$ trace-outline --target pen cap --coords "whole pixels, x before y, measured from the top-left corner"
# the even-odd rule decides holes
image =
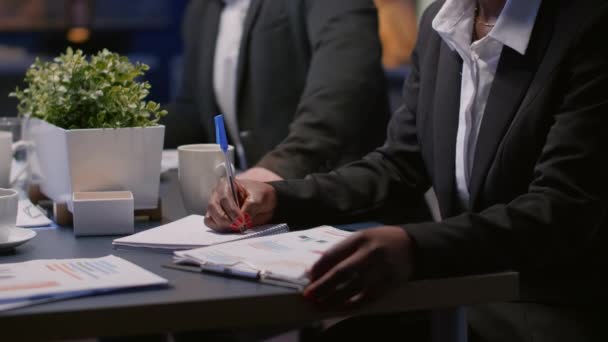
[[[223,114],[222,116],[221,114],[214,117],[216,134],[216,143],[220,145],[222,151],[227,152],[228,148],[228,143],[225,128]]]

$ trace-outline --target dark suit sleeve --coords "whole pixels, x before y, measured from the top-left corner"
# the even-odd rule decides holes
[[[552,125],[548,133],[544,147],[535,167],[534,179],[529,186],[528,192],[508,203],[495,205],[477,213],[469,213],[447,219],[440,223],[409,225],[404,227],[415,240],[418,247],[417,262],[417,272],[420,277],[444,276],[453,274],[474,273],[512,268],[521,271],[551,270],[569,274],[568,264],[585,265],[583,261],[577,259],[596,237],[604,233],[608,204],[608,165],[607,161],[608,141],[608,47],[600,42],[608,33],[605,22],[608,18],[604,7],[604,16],[594,26],[580,37],[578,45],[573,47],[571,55],[559,68],[564,77],[563,91],[562,104],[557,103]]]
[[[277,192],[278,206],[274,220],[310,224],[324,222],[365,219],[373,217],[396,206],[402,211],[412,202],[418,201],[419,195],[429,188],[429,181],[422,159],[416,129],[416,114],[419,85],[418,70],[418,53],[415,49],[412,59],[412,69],[404,87],[404,103],[392,117],[389,126],[385,145],[358,161],[351,163],[328,174],[312,174],[301,180],[294,180],[271,183]],[[424,42],[424,34],[420,40]]]
[[[196,107],[197,85],[197,75],[198,65],[200,62],[199,45],[200,37],[200,25],[197,24],[203,16],[204,6],[204,1],[191,1],[185,12],[183,21],[182,32],[184,47],[182,79],[175,102],[169,105],[167,109],[170,113],[160,121],[166,126],[165,143],[165,148],[174,148],[180,145],[193,143],[208,142],[205,132],[200,122],[199,112]]]
[[[384,75],[381,63],[381,48],[377,30],[378,26],[376,10],[371,0],[344,0],[330,1],[320,0],[308,2],[307,27],[311,56],[306,84],[293,121],[290,126],[288,136],[273,150],[263,157],[257,165],[269,169],[287,179],[301,178],[310,173],[334,168],[344,152],[358,145],[367,146],[356,154],[362,156],[383,143],[388,114]],[[367,143],[372,138],[373,144]]]

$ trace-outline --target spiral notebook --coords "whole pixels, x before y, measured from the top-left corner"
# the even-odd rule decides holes
[[[174,256],[174,264],[164,266],[189,271],[201,271],[218,273],[234,277],[246,278],[269,284],[293,288],[301,290],[308,284],[307,270],[328,250],[352,234],[348,232],[329,226],[320,226],[320,227],[273,236],[261,237],[190,250],[184,251],[175,251]]]
[[[220,233],[213,230],[204,224],[204,217],[199,215],[191,215],[182,219],[132,235],[114,240],[113,245],[117,247],[133,247],[158,249],[171,251],[178,250],[185,250],[219,244],[234,241],[263,236],[273,235],[288,232],[290,228],[285,224],[263,225],[250,229],[243,233]]]

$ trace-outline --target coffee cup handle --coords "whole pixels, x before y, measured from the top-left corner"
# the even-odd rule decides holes
[[[33,146],[33,143],[29,141],[21,140],[12,144],[12,149],[13,153],[15,153],[20,150],[26,148]]]
[[[14,143],[13,143],[12,147],[12,151],[13,155],[17,152],[24,149],[29,150],[32,146],[33,148],[33,143],[34,142],[21,140]],[[21,175],[29,169],[30,160],[29,155],[26,160],[25,164],[17,173],[17,174],[11,176],[10,185],[11,187],[14,186],[17,181],[21,176]]]

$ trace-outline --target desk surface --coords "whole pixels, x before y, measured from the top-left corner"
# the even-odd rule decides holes
[[[113,294],[69,300],[0,313],[1,336],[28,339],[74,338],[104,335],[123,335],[198,329],[239,328],[270,326],[278,322],[282,325],[297,325],[301,323],[345,314],[337,312],[322,312],[306,301],[295,290],[209,274],[194,273],[169,269],[161,266],[171,261],[170,255],[142,250],[114,250],[111,245],[112,237],[74,237],[70,228],[38,229],[38,236],[9,255],[0,255],[0,263],[10,263],[35,259],[89,257],[97,257],[113,254],[133,262],[169,280],[171,284],[170,288]],[[518,294],[518,282],[516,273],[497,274],[449,279],[411,282],[377,302],[359,310],[363,313],[407,311],[450,307],[485,302],[514,300]],[[165,208],[173,220],[184,214],[176,209],[182,201],[175,198],[176,187],[165,184],[162,190],[165,200]]]

